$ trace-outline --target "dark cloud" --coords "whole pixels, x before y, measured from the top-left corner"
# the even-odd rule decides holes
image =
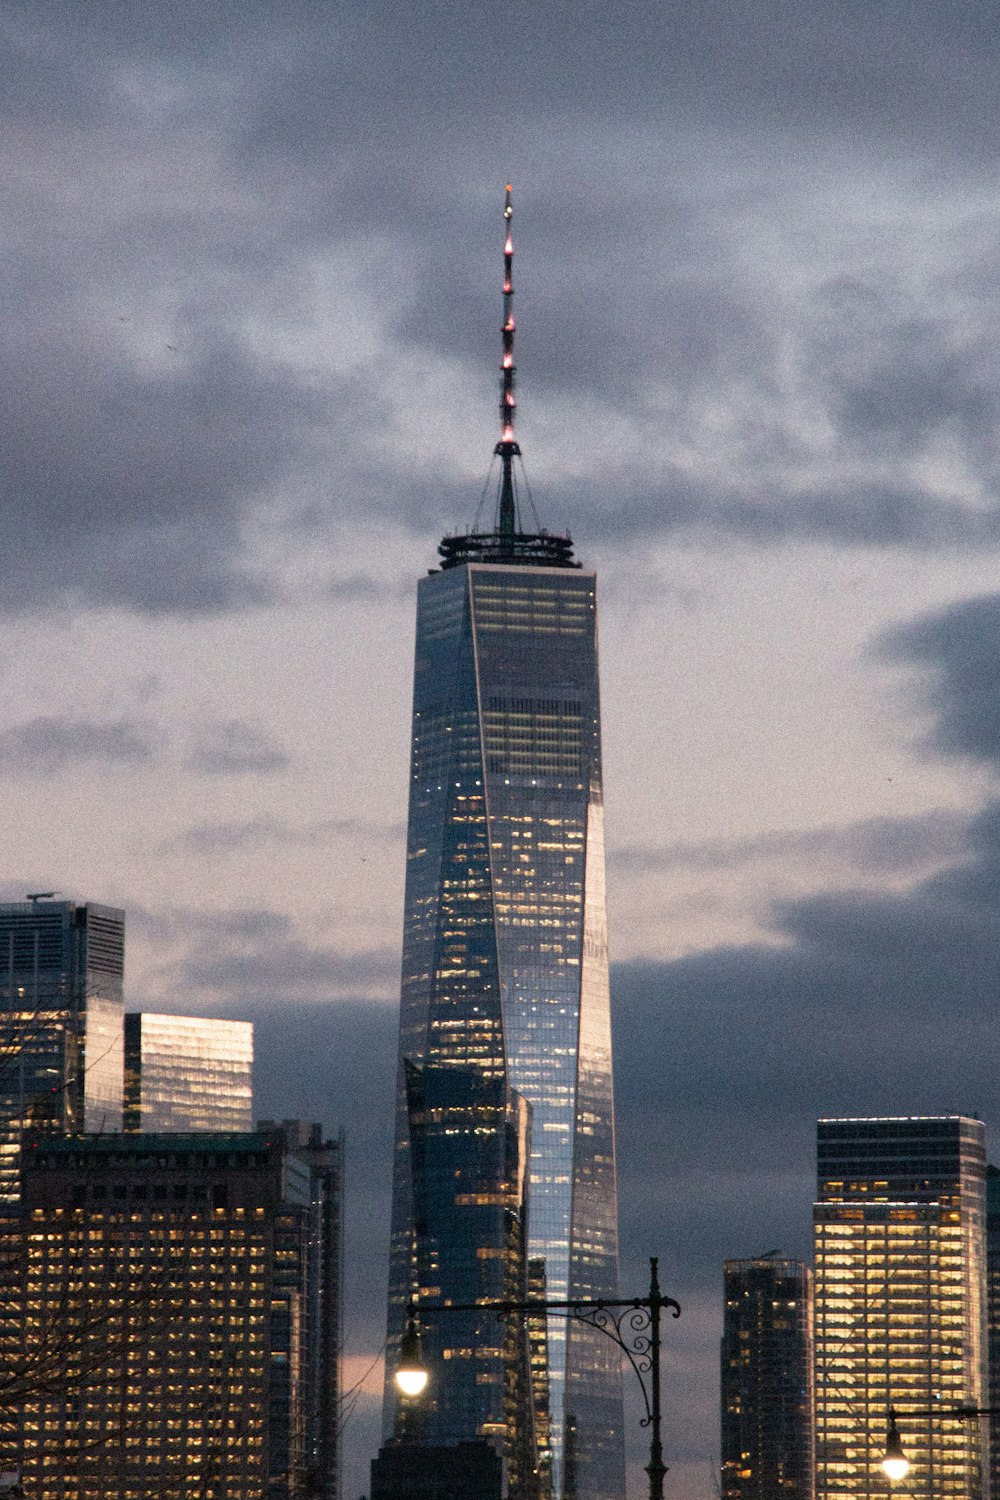
[[[148,935],[160,943],[181,950],[169,964],[169,984],[189,1002],[191,995],[205,996],[203,1003],[230,1005],[322,1001],[348,994],[393,995],[399,986],[399,951],[394,947],[346,954],[333,944],[326,946],[304,942],[296,936],[290,916],[265,907],[226,911],[159,911],[136,914]]]
[[[321,1000],[345,991],[374,988],[389,994],[398,982],[399,958],[397,950],[387,948],[347,955],[334,948],[318,948],[289,938],[282,942],[271,942],[250,951],[204,952],[193,954],[179,965],[179,975],[193,990],[222,992],[235,999],[272,997],[276,1002],[286,998],[314,997]]]
[[[618,847],[609,852],[609,867],[637,874],[678,869],[705,870],[729,869],[749,863],[778,862],[801,859],[839,862],[868,875],[915,872],[955,855],[962,847],[969,819],[941,809],[929,813],[897,818],[882,817],[839,827],[770,831],[735,839],[720,839],[704,842],[653,846]]]
[[[519,322],[526,434],[534,416],[556,452],[576,456],[582,437],[620,431],[609,451],[595,451],[583,485],[544,454],[539,509],[546,523],[621,542],[678,531],[714,545],[816,538],[847,546],[968,547],[997,545],[995,226],[973,214],[913,259],[906,225],[938,191],[992,182],[999,85],[990,8],[835,4],[781,0],[741,10],[710,0],[676,11],[643,2],[613,26],[600,6],[428,7],[324,7],[302,2],[241,7],[152,6],[11,5],[0,22],[6,60],[0,106],[16,160],[3,278],[12,315],[0,351],[0,420],[5,432],[0,609],[108,606],[152,613],[233,610],[288,596],[288,580],[255,549],[256,525],[311,515],[319,548],[381,516],[431,538],[474,513],[478,487],[454,476],[492,446],[498,304],[498,190],[507,171],[517,172]],[[407,424],[436,423],[418,368],[444,360],[460,384],[482,392],[482,425],[439,465],[417,466]],[[836,238],[837,193],[874,158],[897,196],[891,243]],[[927,468],[941,444],[949,445],[958,477],[944,490]],[[365,598],[368,573],[347,562],[334,596]],[[794,227],[802,265],[784,263],[772,223]],[[338,297],[363,310],[375,333],[338,314]],[[322,317],[326,352],[302,349]]]
[[[153,762],[156,751],[156,738],[153,725],[149,721],[123,718],[100,719],[68,715],[39,716],[12,727],[0,736],[0,769],[8,774],[49,777],[81,764],[98,764],[107,768],[132,769]]]
[[[406,833],[402,825],[385,825],[352,818],[330,818],[300,825],[275,816],[260,816],[242,821],[222,823],[207,822],[194,825],[165,847],[167,853],[178,851],[208,857],[257,849],[300,848],[329,845],[338,841],[359,838],[367,845],[401,844]]]
[[[287,769],[291,762],[287,753],[272,738],[246,721],[233,719],[215,724],[204,724],[199,727],[199,740],[189,752],[186,763],[189,769],[204,775],[224,775],[267,774]]]
[[[936,751],[980,761],[995,769],[1000,768],[1000,594],[963,601],[894,631],[882,641],[881,650],[891,658],[912,662],[925,673],[921,690],[935,718],[928,740]]]

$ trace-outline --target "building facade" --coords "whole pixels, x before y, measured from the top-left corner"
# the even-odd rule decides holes
[[[418,591],[400,1032],[386,1402],[386,1435],[398,1424],[392,1372],[409,1301],[436,1300],[435,1284],[423,1283],[407,1078],[408,1066],[473,1070],[519,1095],[531,1107],[527,1250],[535,1280],[552,1300],[617,1295],[617,1216],[604,870],[603,813],[595,576],[574,562],[570,539],[521,530],[513,465],[513,328],[508,193],[499,493],[494,530],[444,539],[440,568],[421,581]],[[602,1334],[552,1315],[544,1329],[554,1489],[562,1494],[567,1437],[574,1435],[574,1494],[594,1500],[623,1494],[621,1379],[617,1350]],[[492,1419],[485,1401],[480,1421],[451,1440],[482,1437]],[[451,1344],[431,1378],[445,1380],[458,1345]]]
[[[419,1229],[414,1242],[416,1282],[430,1298],[469,1310],[431,1319],[424,1333],[424,1355],[434,1369],[448,1372],[405,1415],[406,1435],[443,1447],[464,1442],[470,1430],[495,1441],[505,1461],[509,1486],[517,1495],[540,1495],[528,1332],[523,1316],[501,1320],[483,1301],[523,1301],[527,1295],[527,1175],[529,1164],[529,1110],[524,1100],[499,1077],[486,1076],[475,1068],[406,1062],[406,1078],[414,1216]]]
[[[727,1261],[724,1268],[724,1326],[721,1357],[721,1443],[723,1500],[813,1500],[811,1273],[802,1262],[773,1257]]]
[[[1000,1409],[1000,1169],[991,1164],[987,1168],[986,1188],[987,1338],[989,1381],[989,1406]],[[1000,1498],[1000,1418],[994,1417],[989,1423],[990,1443],[990,1489],[993,1500]]]
[[[129,1131],[250,1131],[253,1121],[253,1023],[132,1011],[124,1017],[125,1061],[124,1130]]]
[[[310,1457],[306,1384],[316,1333],[309,1306],[328,1292],[310,1284],[316,1261],[309,1244],[315,1232],[313,1165],[275,1132],[25,1138],[21,1217],[4,1225],[5,1289],[2,1324],[4,1383],[2,1468],[20,1472],[23,1491],[39,1500],[181,1500],[194,1494],[218,1500],[286,1500],[305,1495],[335,1496],[336,1461],[326,1473],[316,1472]],[[326,1375],[336,1391],[336,1351],[326,1348]]]
[[[285,1182],[280,1222],[284,1242],[279,1246],[272,1303],[272,1324],[280,1316],[290,1332],[299,1326],[297,1338],[300,1394],[292,1401],[291,1371],[297,1362],[288,1359],[288,1408],[299,1413],[302,1436],[298,1466],[302,1479],[295,1491],[314,1500],[338,1500],[341,1485],[340,1432],[345,1419],[342,1403],[341,1363],[343,1308],[343,1254],[344,1138],[325,1139],[320,1124],[287,1119],[257,1122],[257,1131],[271,1138],[279,1132],[285,1144]],[[271,1463],[280,1469],[275,1447],[276,1426],[272,1415]],[[296,1427],[289,1421],[284,1428],[290,1444],[296,1438]],[[272,1373],[272,1405],[276,1389],[276,1374]]]
[[[123,1029],[124,913],[114,908],[35,897],[22,902],[0,904],[0,1204],[12,1206],[18,1198],[21,1134],[26,1130],[96,1132],[121,1130],[124,1057]]]
[[[890,1407],[895,1408],[905,1453],[913,1466],[906,1484],[912,1493],[977,1500],[988,1492],[985,1428],[947,1416],[949,1404],[987,1405],[985,1202],[985,1131],[980,1121],[959,1116],[822,1120],[818,1132],[818,1200],[814,1208],[816,1473],[818,1500],[886,1496],[886,1479],[881,1469]],[[942,1414],[925,1415],[939,1405]]]

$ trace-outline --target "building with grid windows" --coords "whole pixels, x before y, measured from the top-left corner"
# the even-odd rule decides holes
[[[493,530],[444,538],[439,566],[418,589],[394,1179],[385,1430],[390,1437],[399,1425],[393,1373],[408,1302],[436,1301],[441,1284],[422,1251],[419,1172],[408,1068],[474,1072],[524,1100],[531,1110],[526,1250],[533,1281],[551,1299],[617,1296],[617,1216],[604,870],[603,812],[595,575],[574,561],[570,538],[524,528],[515,476],[511,207],[509,191],[505,211],[504,311],[498,494]],[[619,1351],[600,1332],[553,1315],[545,1328],[547,1387],[543,1394],[533,1358],[536,1432],[547,1409],[555,1494],[570,1477],[577,1500],[618,1500],[625,1489]],[[427,1399],[428,1419],[475,1350],[458,1318],[427,1318],[439,1347]],[[495,1431],[495,1389],[485,1380],[465,1431],[449,1431],[447,1442],[506,1439]],[[473,1252],[465,1243],[439,1252],[466,1258]],[[499,1252],[492,1240],[481,1247],[484,1259]]]
[[[913,1465],[907,1483],[912,1493],[975,1500],[988,1493],[986,1436],[979,1424],[949,1417],[947,1408],[956,1404],[985,1405],[988,1387],[985,1323],[985,1131],[979,1120],[956,1116],[822,1120],[818,1131],[818,1200],[814,1207],[815,1403],[817,1500],[886,1496],[886,1480],[882,1470],[890,1405],[895,1408],[905,1452]],[[926,1416],[926,1411],[940,1405],[942,1413]]]
[[[339,1289],[316,1287],[316,1159],[296,1152],[283,1128],[265,1132],[25,1138],[21,1217],[4,1225],[3,1362],[2,1468],[20,1472],[24,1492],[39,1500],[182,1500],[195,1494],[218,1500],[288,1500],[301,1494],[336,1496],[336,1446],[321,1451],[310,1432],[307,1385],[318,1373],[337,1392],[337,1352],[323,1341],[312,1310]]]
[[[108,1132],[122,1129],[124,912],[92,903],[78,904],[39,896],[21,902],[0,904],[0,1206],[17,1203],[21,1135],[26,1130]]]
[[[811,1278],[808,1268],[800,1261],[768,1256],[724,1263],[724,1327],[721,1351],[721,1440],[723,1500],[813,1500]]]
[[[1000,1169],[991,1164],[987,1168],[986,1188],[987,1330],[989,1381],[989,1406],[1000,1409]],[[1000,1497],[1000,1420],[994,1418],[990,1423],[990,1460],[991,1496],[996,1500]]]
[[[249,1131],[252,1127],[253,1023],[247,1022],[139,1012],[126,1014],[124,1021],[125,1057],[124,1130],[129,1131]]]

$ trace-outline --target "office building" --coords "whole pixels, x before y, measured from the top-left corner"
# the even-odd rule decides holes
[[[393,1207],[385,1431],[390,1437],[398,1425],[392,1373],[410,1299],[435,1300],[418,1279],[420,1226],[416,1212],[406,1065],[473,1069],[516,1093],[531,1106],[528,1253],[550,1300],[617,1295],[617,1217],[605,897],[596,578],[574,560],[570,538],[524,528],[515,473],[511,208],[507,194],[499,483],[493,529],[444,538],[438,567],[418,588]],[[567,1437],[575,1433],[574,1482],[578,1500],[619,1500],[624,1486],[619,1352],[603,1334],[554,1315],[545,1329],[554,1491],[562,1494]],[[481,1419],[460,1437],[475,1441],[492,1423],[486,1385]],[[459,1355],[457,1343],[431,1379],[448,1381]]]
[[[257,1131],[272,1137],[279,1132],[284,1141],[286,1181],[282,1221],[287,1243],[295,1252],[279,1256],[271,1316],[282,1314],[283,1285],[288,1284],[287,1325],[299,1342],[299,1389],[294,1399],[289,1385],[288,1408],[297,1413],[302,1432],[300,1472],[304,1475],[302,1492],[313,1500],[338,1500],[340,1493],[340,1433],[344,1420],[340,1360],[343,1307],[343,1202],[344,1138],[325,1139],[320,1124],[287,1119],[257,1122]],[[290,1359],[286,1367],[289,1383],[296,1363]],[[289,1422],[284,1429],[291,1440],[297,1430]],[[277,1455],[272,1421],[272,1464]],[[272,1408],[276,1392],[276,1371],[272,1376]],[[295,1191],[289,1185],[294,1175]]]
[[[727,1261],[724,1268],[724,1323],[721,1364],[721,1443],[723,1500],[813,1500],[811,1275],[804,1263],[775,1256]]]
[[[124,912],[92,903],[82,905],[38,895],[23,902],[0,904],[0,1206],[17,1202],[21,1134],[25,1129],[85,1132],[122,1130]]]
[[[253,1023],[142,1012],[126,1014],[124,1022],[125,1054],[124,1130],[129,1131],[249,1131],[252,1127]]]
[[[1000,1409],[1000,1169],[993,1165],[988,1165],[986,1179],[987,1336],[989,1387],[989,1406]],[[1000,1418],[994,1417],[989,1423],[990,1443],[990,1489],[993,1500],[1000,1500]]]
[[[21,1216],[4,1225],[6,1283],[2,1324],[5,1379],[8,1383],[1,1468],[19,1472],[25,1493],[37,1500],[168,1500],[198,1494],[218,1500],[288,1500],[303,1495],[335,1496],[335,1458],[330,1472],[316,1469],[309,1448],[306,1388],[318,1333],[309,1310],[329,1292],[310,1283],[316,1272],[314,1162],[291,1147],[284,1131],[25,1138]],[[325,1346],[323,1375],[336,1391],[336,1349]]]
[[[814,1208],[814,1271],[815,1413],[817,1500],[875,1496],[885,1500],[886,1480],[882,1468],[890,1406],[896,1410],[903,1446],[912,1466],[906,1485],[912,1493],[976,1500],[988,1493],[985,1432],[977,1422],[957,1421],[947,1410],[956,1404],[985,1405],[988,1386],[985,1328],[985,1131],[979,1120],[955,1116],[822,1120],[818,1132],[818,1200]]]

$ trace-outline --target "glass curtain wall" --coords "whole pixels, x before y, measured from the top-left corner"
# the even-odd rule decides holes
[[[617,1294],[617,1225],[605,902],[595,577],[576,568],[468,563],[430,575],[419,586],[400,1042],[400,1083],[394,1199],[390,1339],[398,1343],[413,1285],[413,1197],[403,1062],[461,1065],[501,1079],[531,1105],[528,1251],[551,1299]],[[620,1497],[623,1484],[620,1371],[614,1346],[600,1334],[552,1316],[546,1330],[555,1493],[560,1493],[566,1434],[574,1433],[575,1494]],[[392,1385],[387,1386],[387,1427],[395,1422]]]

